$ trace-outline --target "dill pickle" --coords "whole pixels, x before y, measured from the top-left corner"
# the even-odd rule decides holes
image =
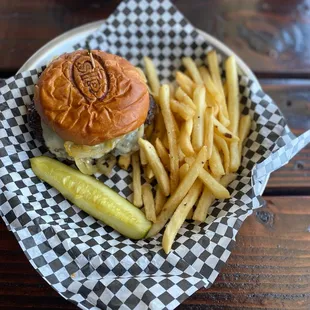
[[[54,159],[44,156],[41,156],[30,159],[32,170],[38,177],[58,190],[65,197],[81,209],[91,215],[95,218],[100,220],[120,233],[125,236],[132,239],[143,239],[151,227],[151,222],[146,219],[144,213],[111,189],[93,177],[82,173]]]

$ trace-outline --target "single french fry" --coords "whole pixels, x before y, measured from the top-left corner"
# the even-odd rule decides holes
[[[219,106],[212,96],[207,92],[206,93],[206,106],[209,107],[213,107],[213,114],[217,119],[219,112]]]
[[[168,151],[169,149],[169,145],[167,132],[164,136],[162,141],[164,146]]]
[[[171,83],[169,83],[170,93],[170,97],[173,99],[175,99],[175,85]]]
[[[194,210],[195,209],[191,208],[186,217],[186,220],[191,220],[194,212]]]
[[[203,66],[199,68],[200,75],[201,75],[208,94],[210,94],[217,104],[219,108],[219,119],[222,124],[226,127],[230,124],[230,121],[228,117],[228,112],[226,102],[226,100],[222,91],[217,87],[216,86],[211,77],[207,69],[207,68],[203,67]]]
[[[188,163],[184,163],[180,168],[179,173],[180,177],[180,181],[182,181],[187,173],[190,167],[190,166]]]
[[[199,196],[201,192],[202,184],[200,180],[196,180],[187,194],[182,201],[178,206],[168,224],[166,228],[163,236],[162,245],[165,252],[167,255],[170,251],[175,237],[181,226],[184,222],[189,212],[193,207]]]
[[[145,212],[146,218],[154,223],[156,220],[155,206],[153,197],[151,185],[147,183],[146,183],[142,185],[142,193],[143,201]]]
[[[228,92],[228,111],[230,122],[229,129],[233,134],[238,135],[238,131],[240,115],[239,93],[238,80],[237,67],[236,63],[235,58],[234,56],[230,56],[226,61],[225,63],[226,71],[226,77]]]
[[[156,187],[155,204],[155,212],[157,216],[161,211],[163,206],[166,202],[167,201],[167,197],[165,196],[160,188],[157,183]]]
[[[151,89],[155,96],[158,96],[160,85],[158,77],[156,68],[153,62],[149,57],[146,56],[143,58],[144,60],[145,67],[147,79],[149,83]]]
[[[227,174],[229,173],[230,159],[230,153],[229,148],[226,141],[220,136],[216,134],[215,133],[214,138],[215,144],[217,145],[218,149],[222,151],[224,158],[224,165],[225,173]]]
[[[214,131],[219,135],[225,139],[226,141],[230,142],[239,141],[239,137],[221,124],[215,117],[213,117],[214,127]]]
[[[208,107],[206,108],[205,117],[205,126],[204,131],[205,129],[204,136],[204,145],[207,146],[208,153],[208,157],[207,159],[209,160],[211,156],[213,147],[214,128],[214,124],[213,119],[214,119],[213,114],[213,107]]]
[[[179,85],[189,97],[193,97],[192,96],[194,89],[195,85],[193,81],[187,76],[183,73],[179,71],[177,71],[176,74],[176,80]]]
[[[209,160],[209,168],[210,166],[211,174],[215,177],[220,177],[224,175],[225,173],[221,158],[220,154],[216,145],[213,145],[212,152],[211,156]]]
[[[196,84],[203,84],[203,81],[201,77],[197,67],[193,59],[189,57],[183,57],[182,60],[183,64],[188,71],[188,72],[192,79]]]
[[[140,148],[142,148],[147,158],[148,162],[148,163],[152,169],[156,179],[166,197],[170,194],[170,184],[168,175],[153,145],[149,142],[141,138],[140,137],[139,142]]]
[[[178,151],[179,161],[179,165],[182,164],[183,164],[185,157],[185,155],[182,151],[179,145],[178,146]]]
[[[201,169],[199,173],[199,177],[201,181],[205,184],[215,197],[219,199],[225,199],[230,197],[230,195],[227,189],[220,184],[220,183],[216,181],[217,180],[210,175],[205,169]]]
[[[173,113],[171,113],[171,117],[173,124],[174,129],[177,137],[178,135],[179,137],[180,131],[179,126]],[[170,106],[169,104],[169,109],[171,112]]]
[[[206,95],[206,91],[204,86],[199,85],[195,88],[194,92],[193,99],[197,109],[196,110],[193,122],[192,141],[192,145],[194,150],[197,152],[200,150],[203,145],[204,139],[204,119],[206,107],[206,101],[205,97]]]
[[[145,166],[144,169],[144,175],[146,179],[146,180],[148,183],[152,182],[153,178],[154,180],[154,176],[155,176],[153,171],[152,170],[151,166],[149,164]]]
[[[191,166],[188,172],[172,195],[169,198],[163,207],[161,212],[157,218],[156,222],[151,228],[147,235],[147,238],[151,237],[157,234],[165,225],[174,212],[177,207],[188,192],[201,172],[206,161],[207,154],[207,150],[205,146],[203,146],[197,156],[195,160]]]
[[[155,141],[155,147],[158,155],[166,170],[169,171],[170,171],[170,161],[169,154],[167,150],[159,138],[158,137]]]
[[[229,129],[234,135],[238,135],[239,127],[240,111],[239,96],[238,77],[236,61],[234,56],[230,56],[225,62],[226,70],[226,77],[228,93],[228,111],[230,122]],[[230,172],[236,172],[240,165],[241,160],[239,154],[239,142],[234,142],[230,144]]]
[[[172,99],[170,102],[170,106],[172,111],[181,117],[185,120],[188,120],[194,117],[195,113],[195,110],[194,110],[186,104],[182,102],[178,102],[177,100]]]
[[[154,131],[152,136],[156,138],[158,137],[158,138],[162,139],[164,136],[166,132],[164,121],[161,111],[158,111],[158,112],[155,117],[155,122]]]
[[[182,151],[186,156],[194,156],[195,154],[191,141],[191,137],[193,126],[193,120],[191,119],[183,123],[183,125],[182,125],[179,137],[179,144]]]
[[[195,112],[196,108],[196,107],[192,100],[183,90],[179,85],[175,93],[175,98],[179,101],[184,103],[191,107]]]
[[[141,147],[139,151],[140,153],[140,161],[142,166],[146,166],[148,163],[147,158],[142,148]]]
[[[212,204],[215,199],[215,198],[211,191],[205,186],[194,213],[192,217],[193,220],[201,222],[205,222],[209,208]],[[222,186],[226,188],[236,177],[236,174],[227,174],[222,177],[219,181],[219,182]]]
[[[239,145],[239,155],[241,161],[242,152],[242,148],[244,144],[245,140],[248,136],[251,128],[251,119],[250,115],[242,115],[240,119],[239,128],[239,140],[240,138]]]
[[[138,152],[134,152],[136,153],[132,154],[132,158],[133,178],[133,203],[135,206],[140,208],[143,204],[142,199],[141,177],[141,173],[139,157],[139,153]]]
[[[121,169],[128,170],[129,166],[131,162],[131,155],[121,155],[118,160],[118,164]]]
[[[168,139],[170,159],[170,185],[171,193],[173,193],[177,187],[179,182],[179,153],[177,143],[177,129],[178,131],[177,125],[170,108],[170,104],[169,85],[161,85],[159,93],[159,104],[164,118],[164,122],[166,127]]]

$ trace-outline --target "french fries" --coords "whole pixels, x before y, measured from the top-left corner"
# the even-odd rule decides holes
[[[192,141],[192,145],[195,151],[196,152],[200,152],[199,151],[203,145],[204,141],[204,118],[206,107],[205,99],[206,93],[205,87],[200,85],[195,88],[193,96],[194,102],[196,106],[196,110],[193,122]]]
[[[178,87],[175,93],[175,97],[179,102],[183,102],[189,106],[195,111],[196,109],[196,107],[191,98],[191,97],[186,94],[181,87]]]
[[[118,160],[118,164],[121,169],[128,170],[129,166],[131,162],[131,155],[121,155]]]
[[[155,204],[155,209],[156,217],[161,211],[163,206],[167,200],[167,198],[163,193],[159,186],[157,184],[156,187]]]
[[[162,163],[159,158],[153,145],[149,142],[141,138],[139,140],[140,149],[141,147],[146,155],[148,162],[151,167],[154,174],[159,185],[165,196],[169,196],[170,192],[170,184],[168,175]]]
[[[216,145],[214,145],[212,149],[212,153],[211,156],[209,160],[209,165],[211,172],[214,177],[219,177],[224,175],[225,173],[220,154]]]
[[[142,189],[143,205],[144,205],[146,218],[154,223],[156,220],[155,206],[153,197],[151,185],[147,183],[146,183],[142,185]]]
[[[139,158],[139,154],[138,152],[134,152],[136,153],[132,154],[132,158],[133,178],[133,203],[136,207],[140,208],[143,204],[142,199],[141,177],[141,172]]]
[[[152,226],[146,237],[151,237],[157,234],[164,226],[172,215],[179,204],[185,196],[196,180],[199,175],[200,178],[200,173],[204,170],[203,167],[206,161],[207,153],[206,147],[203,146],[197,156],[195,160],[191,166],[188,172],[179,185],[175,191],[169,198],[163,207],[163,208],[157,219],[156,223]]]
[[[172,217],[169,222],[165,230],[162,243],[165,253],[169,253],[171,249],[172,244],[178,231],[185,220],[189,212],[193,207],[199,196],[201,191],[202,185],[201,181],[196,180],[192,186],[188,193],[182,201],[178,206]]]
[[[185,73],[176,71],[176,83],[160,85],[154,64],[149,58],[144,58],[148,83],[159,107],[155,117],[154,132],[151,127],[144,133],[144,139],[139,139],[140,151],[140,162],[143,167],[145,179],[149,182],[155,177],[157,182],[155,198],[153,198],[150,182],[141,186],[141,173],[139,163],[139,151],[132,155],[133,178],[134,186],[134,202],[140,208],[143,202],[146,216],[153,224],[147,235],[147,238],[154,236],[167,224],[162,241],[163,248],[166,253],[170,252],[174,239],[185,219],[192,219],[199,222],[205,222],[210,207],[215,199],[229,199],[230,194],[226,187],[237,176],[233,173],[240,167],[242,146],[249,133],[251,125],[251,120],[249,116],[240,116],[240,110],[237,68],[234,56],[230,57],[225,62],[226,80],[223,85],[216,51],[210,51],[206,57],[206,65],[198,68],[193,60],[185,56],[182,61],[186,69]],[[119,165],[125,168],[129,166],[127,158],[120,158]]]
[[[228,111],[230,122],[229,129],[234,135],[238,135],[240,114],[239,94],[238,77],[236,61],[234,56],[230,56],[225,62],[226,72],[226,76],[228,95]],[[239,142],[234,142],[230,144],[230,172],[236,172],[240,165],[241,160],[239,154]]]
[[[186,104],[182,102],[178,102],[177,100],[172,99],[170,102],[170,106],[172,111],[177,114],[185,120],[189,120],[193,118],[195,114],[195,110],[194,110]]]
[[[213,113],[213,107],[207,107],[206,110],[205,116],[205,120],[204,131],[205,129],[204,136],[204,145],[208,147],[207,148],[208,154],[207,159],[210,159],[212,153],[213,145],[214,130]]]
[[[193,92],[194,90],[195,85],[193,81],[186,75],[183,73],[179,71],[177,71],[176,74],[176,80],[179,85],[184,91],[188,96],[192,97]]]
[[[203,84],[203,81],[201,77],[197,67],[195,63],[192,58],[188,57],[184,57],[182,60],[183,64],[187,70],[188,70],[189,74],[193,80],[196,84]]]
[[[159,103],[164,119],[165,126],[167,131],[170,159],[170,187],[172,194],[178,186],[179,180],[179,158],[177,142],[177,127],[170,108],[170,93],[168,85],[161,85],[159,93]]]
[[[158,154],[164,166],[167,171],[170,171],[170,163],[169,152],[168,154],[167,150],[159,138],[158,137],[155,141],[155,147]]]
[[[144,61],[147,78],[149,82],[150,87],[152,91],[156,98],[158,96],[160,85],[157,73],[157,71],[153,62],[149,57],[144,57]]]
[[[251,127],[251,120],[250,115],[242,115],[240,119],[239,128],[239,140],[240,138],[239,145],[239,155],[241,161],[242,152],[242,148],[246,138],[249,134]]]
[[[185,155],[186,156],[194,156],[195,154],[191,141],[191,137],[193,126],[193,120],[191,119],[185,122],[184,122],[181,128],[179,139],[180,148]]]

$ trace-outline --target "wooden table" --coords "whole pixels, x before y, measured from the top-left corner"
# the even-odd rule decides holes
[[[310,309],[310,147],[308,146],[287,165],[272,175],[265,192],[266,206],[256,212],[246,220],[237,238],[237,243],[227,264],[213,286],[209,290],[202,289],[182,304],[179,309],[195,310],[206,309]],[[174,2],[193,24],[218,38],[234,50],[256,73],[265,91],[273,97],[286,117],[294,133],[298,134],[310,128],[310,1],[258,0],[175,0]],[[108,17],[119,1],[88,0],[63,0],[2,0],[0,7],[0,77],[11,76],[39,48],[51,39],[67,30],[85,23]],[[64,300],[33,270],[13,236],[0,221],[0,309],[77,309],[74,305]]]

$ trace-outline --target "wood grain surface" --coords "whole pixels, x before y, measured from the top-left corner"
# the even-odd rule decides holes
[[[272,174],[265,192],[266,206],[254,212],[244,223],[237,237],[236,245],[226,265],[213,286],[209,290],[202,289],[179,306],[179,310],[231,309],[310,309],[310,145],[294,158],[289,164]],[[215,36],[235,51],[250,67],[258,77],[263,88],[278,104],[293,132],[297,135],[310,128],[310,0],[172,0],[195,26]],[[77,26],[108,17],[121,0],[0,0],[0,78],[13,75],[24,62],[43,45],[58,35]],[[63,299],[35,272],[23,253],[13,235],[0,219],[0,310],[25,309],[53,310],[58,309],[78,309],[74,305]]]

